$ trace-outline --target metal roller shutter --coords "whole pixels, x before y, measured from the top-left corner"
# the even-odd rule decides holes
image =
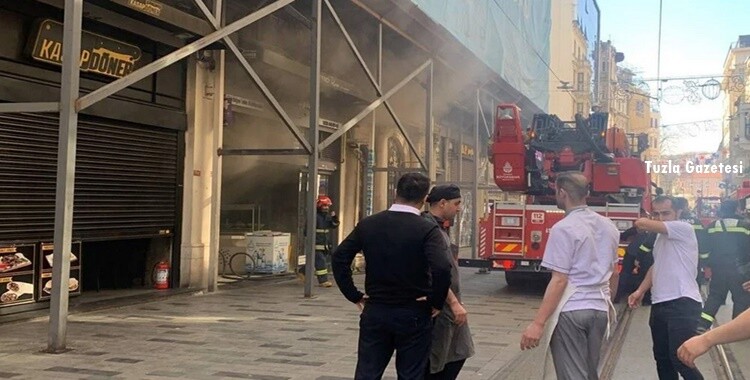
[[[122,124],[83,118],[79,121],[74,210],[74,237],[83,240],[95,240],[171,235],[175,229],[177,204],[178,139],[176,131]],[[56,115],[21,114],[0,114],[0,241],[49,239],[53,236],[58,130],[58,119]]]

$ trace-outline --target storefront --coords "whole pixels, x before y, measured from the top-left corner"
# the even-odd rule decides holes
[[[70,289],[71,293],[150,286],[153,264],[163,260],[170,261],[173,268],[179,268],[180,255],[174,249],[180,233],[186,120],[185,107],[185,63],[179,63],[145,79],[82,113],[79,119],[76,171]],[[51,245],[53,236],[59,119],[57,114],[0,113],[0,254],[5,265],[0,265],[0,281],[9,285],[0,304],[0,315],[29,307],[4,307],[19,301],[46,300],[50,291]],[[62,37],[62,12],[59,6],[27,1],[5,3],[0,9],[0,24],[4,25],[0,39],[0,102],[56,102],[59,96]],[[116,16],[108,10],[91,6],[83,25],[81,60],[81,91],[87,92],[126,75],[175,48],[149,38],[149,32],[136,36],[138,21]],[[93,14],[110,15],[118,26],[104,24]],[[174,270],[172,279],[178,281],[179,273]]]

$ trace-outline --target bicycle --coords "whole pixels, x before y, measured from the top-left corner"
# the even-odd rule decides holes
[[[232,253],[226,249],[221,249],[219,252],[219,267],[221,268],[220,275],[221,277],[234,280],[248,280],[255,274],[258,260],[262,260],[262,256],[256,253],[255,257],[243,251]],[[237,269],[239,268],[244,269],[244,272]],[[228,271],[232,275],[227,275]]]

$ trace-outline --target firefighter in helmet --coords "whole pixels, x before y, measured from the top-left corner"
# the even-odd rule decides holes
[[[708,226],[707,232],[708,238],[708,251],[709,255],[707,263],[711,269],[712,275],[709,285],[709,294],[699,321],[698,333],[702,333],[709,329],[714,322],[715,315],[728,296],[728,292],[732,294],[733,307],[732,318],[735,318],[750,307],[750,293],[743,288],[743,284],[750,281],[750,237],[750,226],[744,218],[738,214],[738,204],[736,200],[727,199],[722,201],[719,211],[719,218]]]
[[[318,285],[322,287],[332,287],[333,283],[329,280],[328,259],[333,249],[333,244],[332,233],[340,224],[335,212],[331,210],[332,201],[328,196],[320,195],[317,200],[316,207],[317,207],[316,218],[315,245],[315,274],[318,280]],[[300,276],[304,276],[305,270],[304,265]]]

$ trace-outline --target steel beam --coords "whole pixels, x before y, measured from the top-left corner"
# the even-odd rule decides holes
[[[379,80],[382,79],[382,55],[379,55],[378,70],[379,75],[377,82],[364,59],[354,43],[329,0],[324,0],[327,7],[333,18],[346,40],[348,45],[358,61],[361,67],[365,72],[368,78],[377,91],[378,96],[383,96],[383,92]],[[404,137],[407,143],[417,159],[421,163],[422,168],[429,171],[410,138],[403,125],[390,104],[386,99],[383,103]],[[382,23],[379,24],[379,49],[382,49]],[[327,139],[324,143],[329,140]]]
[[[322,18],[322,0],[312,0],[312,24],[310,44],[311,48],[310,79],[310,103],[309,126],[309,140],[312,146],[312,151],[309,157],[306,200],[307,211],[306,215],[305,258],[305,274],[304,297],[308,298],[312,297],[312,287],[314,274],[316,226],[316,201],[318,188],[319,134],[320,78]]]
[[[308,155],[307,150],[301,148],[293,149],[285,149],[219,149],[218,155],[223,156],[240,156],[263,155]]]
[[[80,58],[83,10],[83,0],[65,0],[64,16],[62,56],[61,94],[60,107],[56,188],[54,233],[53,242],[53,260],[55,264],[52,271],[52,288],[47,352],[58,353],[66,350],[66,343],[69,291],[67,285],[69,281],[71,244],[73,223],[74,188],[78,115],[74,103],[79,96],[80,70],[78,63]]]
[[[329,146],[336,140],[345,134],[350,129],[387,100],[402,88],[410,81],[424,70],[431,65],[432,61],[428,60],[406,77],[392,89],[374,101],[356,116],[341,126],[336,132],[319,144],[319,149],[322,150]]]
[[[434,150],[434,142],[433,138],[434,132],[433,107],[433,86],[434,70],[433,72],[434,65],[430,64],[429,74],[426,91],[426,136],[427,141],[426,150],[426,157],[429,165],[425,168],[431,181],[436,181],[436,170],[433,156]]]
[[[251,76],[253,82],[257,85],[265,99],[269,102],[274,110],[297,140],[305,148],[307,155],[312,152],[309,142],[305,139],[303,134],[294,123],[250,64],[230,37],[226,36],[223,40],[233,53],[247,73]],[[200,8],[204,15],[213,26],[219,31],[220,26],[218,20],[211,13],[205,5],[202,0],[195,0],[196,5]]]
[[[76,103],[76,111],[79,112],[108,97],[169,66],[194,53],[231,34],[236,32],[287,5],[295,0],[276,0],[275,2],[251,14],[246,16],[223,28],[181,48],[143,67],[124,77],[114,81],[80,98]]]
[[[476,259],[478,256],[478,243],[479,225],[478,206],[480,199],[478,192],[479,192],[479,177],[478,172],[480,167],[479,162],[480,155],[479,150],[480,139],[479,138],[479,106],[477,103],[475,119],[475,124],[473,129],[475,146],[474,153],[474,161],[473,190],[474,196],[472,205],[473,231],[471,239],[472,255],[472,259]],[[476,94],[479,95],[479,89]]]
[[[0,103],[0,113],[21,113],[25,112],[34,113],[45,113],[60,112],[60,102],[29,102],[27,103]]]
[[[485,128],[487,133],[490,138],[493,134],[490,130],[488,123],[484,114],[479,95],[479,92],[477,92],[477,102],[478,112],[481,117],[483,120]]]
[[[207,292],[212,293],[218,291],[218,255],[220,243],[221,197],[221,184],[223,164],[221,155],[216,154],[211,161],[211,190],[210,225],[207,286]],[[224,51],[219,51],[215,54],[216,68],[211,72],[214,76],[215,90],[211,112],[213,122],[216,127],[213,132],[212,146],[213,150],[218,152],[223,144],[223,128],[224,108],[226,55]],[[217,16],[213,20],[222,20],[222,6],[221,1],[214,3],[213,13]],[[221,28],[221,21],[210,22],[213,28],[217,29]],[[205,6],[203,0],[196,0],[199,4]]]

